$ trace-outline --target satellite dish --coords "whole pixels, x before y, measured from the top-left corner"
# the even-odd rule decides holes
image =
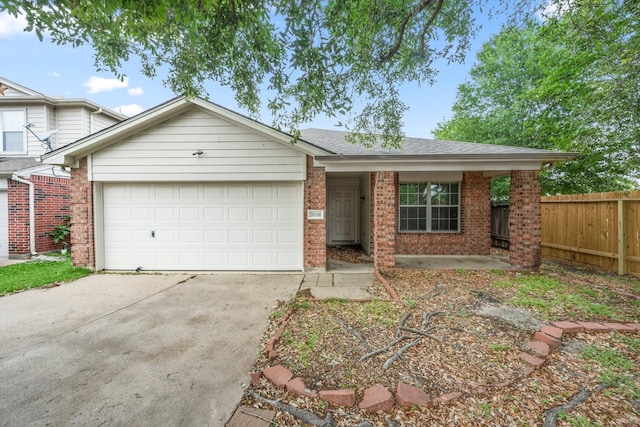
[[[58,128],[40,135],[36,135],[37,138],[42,142],[49,140],[50,137],[59,132]]]
[[[52,130],[40,135],[36,134],[32,129],[36,125],[33,123],[27,123],[24,127],[40,141],[44,144],[48,152],[53,150],[51,143],[50,138],[60,130],[57,129]]]

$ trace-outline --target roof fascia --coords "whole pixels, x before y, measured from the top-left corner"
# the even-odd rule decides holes
[[[483,154],[436,154],[414,155],[410,154],[390,155],[383,154],[379,155],[340,155],[316,156],[316,160],[325,163],[342,163],[346,162],[351,163],[376,161],[377,162],[394,162],[405,161],[410,162],[414,161],[443,162],[451,161],[455,162],[476,161],[511,161],[515,162],[524,161],[537,161],[541,163],[550,163],[558,161],[564,161],[573,159],[578,156],[578,153],[572,153],[545,151],[539,152],[505,153]]]
[[[472,171],[495,172],[504,173],[504,171],[519,170],[540,170],[544,162],[537,160],[523,160],[505,159],[501,160],[497,159],[489,160],[462,160],[454,158],[447,160],[421,160],[417,159],[411,160],[407,159],[403,160],[397,159],[394,161],[389,160],[383,161],[354,161],[328,162],[320,160],[316,156],[315,166],[325,167],[325,172],[370,172],[393,171],[423,171],[427,172],[448,171]]]

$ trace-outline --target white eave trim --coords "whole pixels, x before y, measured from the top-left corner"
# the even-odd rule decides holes
[[[520,170],[540,170],[543,162],[539,160],[531,160],[527,161],[510,159],[500,160],[468,160],[464,161],[452,157],[450,160],[407,160],[385,161],[358,161],[348,162],[344,161],[338,162],[315,161],[315,166],[325,167],[326,172],[349,172],[414,171],[436,172],[445,171],[497,171]]]
[[[461,170],[476,171],[540,170],[542,165],[576,158],[577,153],[566,153],[544,152],[545,153],[491,154],[463,154],[411,155],[386,155],[344,156],[340,155],[315,157],[315,165],[325,167],[326,172],[349,172],[406,171],[457,171]]]

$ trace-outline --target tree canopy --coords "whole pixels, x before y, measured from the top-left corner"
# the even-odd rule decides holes
[[[541,174],[544,194],[623,190],[636,186],[640,175],[640,45],[636,1],[589,0],[581,2],[572,2],[572,7],[542,20],[528,20],[524,25],[506,27],[483,47],[471,72],[469,80],[459,87],[453,118],[439,125],[435,133],[440,138],[455,139],[494,144],[516,145],[534,148],[555,149],[580,153],[577,160],[557,165]],[[494,198],[505,198],[503,185],[496,188]]]
[[[377,133],[387,145],[398,145],[402,132],[402,114],[407,108],[399,95],[399,87],[407,82],[430,82],[435,78],[434,61],[444,58],[449,61],[462,61],[476,29],[472,16],[474,2],[463,0],[298,0],[104,0],[97,2],[66,0],[35,0],[31,1],[1,0],[0,9],[27,17],[28,31],[34,31],[41,37],[46,32],[55,43],[75,45],[90,44],[95,48],[95,64],[98,69],[118,73],[123,62],[136,55],[141,59],[143,74],[155,78],[160,65],[168,66],[168,73],[162,80],[174,93],[206,97],[205,82],[213,81],[231,88],[239,105],[254,114],[259,111],[263,98],[275,119],[275,125],[293,133],[300,124],[320,114],[350,118],[346,125],[363,133],[362,142]]]

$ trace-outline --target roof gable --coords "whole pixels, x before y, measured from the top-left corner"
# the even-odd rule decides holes
[[[14,97],[23,97],[27,96],[44,97],[43,94],[32,90],[26,87],[1,77],[0,78],[0,85],[2,86],[4,98],[5,97],[9,98]]]
[[[299,141],[292,145],[292,136],[220,106],[202,99],[188,99],[183,96],[169,101],[80,140],[42,156],[45,163],[63,165],[73,167],[79,159],[117,143],[181,115],[188,111],[195,109],[201,109],[213,116],[227,121],[236,126],[243,127],[288,147],[310,155],[325,154],[331,153],[306,141]]]

